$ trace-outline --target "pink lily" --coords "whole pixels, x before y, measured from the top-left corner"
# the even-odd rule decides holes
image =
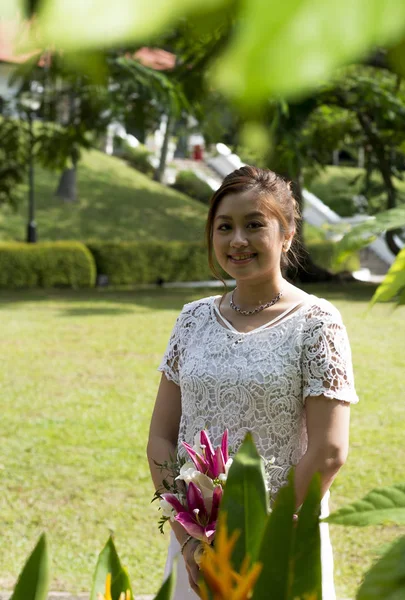
[[[200,443],[203,449],[203,455],[197,453],[191,445],[185,442],[183,444],[191,458],[197,470],[205,474],[213,479],[217,479],[220,474],[225,474],[225,466],[228,460],[228,433],[226,429],[223,435],[221,443],[221,447],[217,447],[215,451],[214,450],[208,435],[206,431],[202,430],[200,436]]]
[[[180,502],[176,496],[175,494],[167,493],[163,493],[165,494],[161,494],[161,498],[162,498],[168,502],[174,509],[177,513],[179,513],[185,510],[185,508]]]
[[[191,481],[187,490],[187,510],[183,506],[183,511],[178,513],[175,518],[192,537],[210,544],[215,536],[216,523],[218,515],[219,506],[222,495],[222,486],[215,486],[212,501],[212,507],[210,513],[208,513],[205,505],[203,496],[199,488]]]

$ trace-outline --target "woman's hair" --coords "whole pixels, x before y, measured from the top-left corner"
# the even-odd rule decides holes
[[[300,217],[297,202],[292,193],[291,184],[273,171],[247,165],[234,171],[225,177],[220,187],[211,197],[205,232],[208,249],[208,258],[209,266],[214,275],[223,281],[218,274],[214,263],[213,248],[213,224],[220,201],[228,194],[241,193],[252,190],[262,197],[267,207],[278,221],[281,233],[290,233],[296,230],[296,225]],[[292,260],[283,252],[281,258],[281,267],[286,268],[292,264]],[[296,260],[295,250],[290,248],[289,253]]]

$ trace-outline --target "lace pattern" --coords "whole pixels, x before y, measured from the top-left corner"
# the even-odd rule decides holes
[[[349,341],[339,312],[329,301],[311,296],[310,300],[286,318],[271,326],[246,333],[239,333],[226,328],[216,318],[213,307],[215,295],[185,305],[177,319],[159,369],[181,389],[182,411],[178,440],[192,442],[197,432],[204,428],[208,430],[214,444],[219,444],[224,428],[228,429],[231,448],[236,452],[247,431],[252,431],[258,449],[265,460],[274,456],[277,465],[283,468],[268,473],[269,484],[274,494],[285,483],[289,469],[298,462],[306,450],[307,442],[304,405],[306,397],[321,395],[353,403],[359,402],[355,391]],[[179,445],[178,453],[185,456],[185,450]]]

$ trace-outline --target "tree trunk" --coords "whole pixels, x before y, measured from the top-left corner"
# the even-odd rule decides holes
[[[173,113],[172,109],[169,109],[167,120],[165,133],[162,146],[160,155],[159,164],[154,174],[153,178],[155,181],[162,182],[166,165],[167,155],[172,126],[173,118]]]
[[[386,150],[384,144],[373,130],[370,120],[367,115],[361,113],[357,113],[358,120],[374,151],[378,163],[378,167],[382,177],[386,189],[387,199],[387,209],[391,209],[396,207],[396,190],[392,178],[391,162],[386,158]],[[385,239],[388,246],[395,256],[400,252],[401,248],[396,243],[394,237],[396,231],[387,231],[385,234]]]
[[[308,283],[333,282],[338,282],[354,280],[353,276],[348,272],[334,274],[328,270],[314,263],[306,247],[303,230],[303,219],[301,218],[298,222],[293,246],[298,254],[298,258],[296,266],[287,267],[286,274],[287,278],[293,282]],[[302,216],[303,212],[302,177],[301,173],[293,182],[293,192],[299,206],[299,211]]]

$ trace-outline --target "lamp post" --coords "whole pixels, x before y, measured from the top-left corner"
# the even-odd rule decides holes
[[[35,111],[37,111],[40,106],[40,102],[33,95],[23,94],[20,99],[20,103],[26,113],[28,122],[29,134],[28,163],[28,181],[29,185],[28,204],[28,215],[27,234],[26,239],[27,243],[35,243],[37,240],[37,232],[35,220],[35,207],[34,184],[34,154],[33,150],[34,146],[34,142],[33,121],[35,117]]]

